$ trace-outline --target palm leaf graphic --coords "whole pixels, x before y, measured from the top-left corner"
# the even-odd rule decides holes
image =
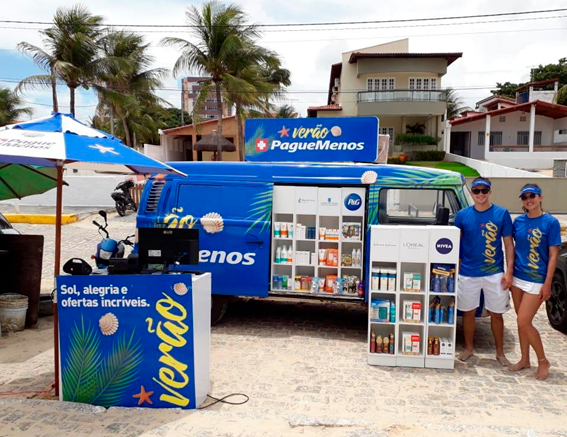
[[[246,232],[247,233],[254,229],[258,224],[262,223],[262,225],[259,232],[261,233],[271,225],[272,206],[273,188],[271,185],[267,190],[256,195],[255,195],[248,211],[249,215],[246,219],[252,221],[252,223],[249,227]]]
[[[82,316],[80,327],[76,324],[72,330],[70,336],[70,347],[62,367],[63,387],[63,398],[67,401],[71,401],[82,402],[89,397],[94,389],[92,382],[96,376],[96,374],[101,358],[99,350],[99,340],[90,324],[86,328]]]
[[[269,144],[276,138],[273,136],[266,137],[265,134],[264,126],[260,124],[256,130],[253,135],[245,144],[245,153],[249,156],[253,156],[263,152],[256,151],[256,140],[262,138],[267,139]]]
[[[375,186],[371,186],[369,190],[368,214],[368,231],[371,225],[379,224],[377,219],[378,212],[379,189]]]
[[[137,379],[138,367],[142,360],[141,347],[139,339],[134,341],[134,330],[128,339],[124,333],[113,346],[112,351],[105,359],[97,376],[96,387],[96,394],[89,403],[106,407],[116,405],[123,396],[125,391],[132,382]]]

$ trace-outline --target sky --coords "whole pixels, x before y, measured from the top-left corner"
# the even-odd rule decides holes
[[[454,87],[465,104],[473,108],[476,102],[489,95],[496,82],[528,82],[531,67],[553,63],[566,56],[567,28],[567,11],[543,14],[509,17],[463,19],[453,25],[440,25],[439,21],[434,22],[320,26],[307,26],[299,28],[266,28],[258,43],[278,53],[282,58],[283,66],[291,71],[292,84],[279,104],[291,104],[301,116],[306,116],[308,106],[326,105],[331,64],[341,61],[341,53],[408,37],[410,52],[463,52],[463,57],[454,62],[442,79],[441,87]],[[566,1],[499,0],[472,0],[460,2],[452,0],[409,1],[343,0],[240,0],[239,4],[248,16],[249,22],[259,24],[308,23],[389,20],[459,16],[567,8]],[[81,2],[94,14],[102,15],[108,24],[142,24],[181,25],[185,23],[185,13],[189,6],[201,7],[203,1],[151,0],[99,0]],[[0,85],[13,88],[15,84],[8,81],[42,73],[30,59],[15,50],[17,43],[24,41],[38,45],[43,44],[37,28],[46,26],[0,23]],[[73,6],[77,1],[19,0],[11,9],[3,8],[2,20],[50,21],[57,8]],[[191,33],[167,28],[139,30],[150,44],[156,67],[172,68],[179,54],[173,49],[161,47],[158,42],[167,35],[192,40]],[[51,110],[51,96],[49,91],[32,90],[23,95],[24,102],[34,109],[34,117],[48,115]],[[78,118],[87,123],[94,113],[97,101],[92,91],[78,90],[76,100]],[[181,107],[180,77],[170,76],[164,81],[164,89],[157,93],[176,107]],[[63,85],[58,91],[62,113],[68,111],[69,94]],[[488,23],[495,20],[521,20]]]

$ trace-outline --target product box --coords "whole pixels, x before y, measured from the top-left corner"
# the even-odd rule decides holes
[[[421,290],[421,274],[419,273],[414,273],[413,276],[413,291],[418,292]]]
[[[372,312],[371,317],[371,321],[376,322],[389,322],[390,306],[390,301],[386,300],[371,300],[371,308]]]
[[[412,355],[417,356],[420,352],[420,334],[416,332],[404,332],[402,335],[402,354],[407,355]]]
[[[410,300],[405,300],[403,303],[403,316],[404,322],[415,323],[419,323],[421,320],[421,314],[422,306],[420,301]]]
[[[404,273],[404,283],[403,287],[404,291],[412,291],[413,289],[413,278],[414,274],[412,273]]]
[[[395,291],[396,289],[396,270],[394,269],[392,269],[388,271],[388,288],[387,286],[388,291]]]
[[[344,222],[342,226],[342,236],[343,240],[351,240],[360,241],[361,237],[361,224],[354,222]]]

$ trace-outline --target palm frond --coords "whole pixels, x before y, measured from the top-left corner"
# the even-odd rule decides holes
[[[62,368],[63,382],[63,399],[67,401],[76,402],[88,402],[95,389],[94,383],[99,365],[101,360],[101,355],[99,349],[100,342],[93,329],[90,324],[86,327],[83,319],[81,316],[81,325],[75,325],[70,334],[70,345],[68,355],[63,358]]]
[[[96,394],[92,399],[90,403],[107,407],[117,404],[123,396],[125,391],[128,387],[137,377],[139,371],[138,367],[142,361],[141,347],[139,339],[134,340],[134,336],[135,332],[133,331],[128,339],[126,333],[113,345],[112,352],[106,358],[103,363],[100,371],[97,376],[96,387]]]

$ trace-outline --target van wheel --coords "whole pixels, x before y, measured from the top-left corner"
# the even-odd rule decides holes
[[[216,325],[224,316],[227,310],[229,301],[227,297],[223,296],[213,295],[212,297],[211,310],[211,326]]]
[[[546,303],[547,314],[550,325],[556,330],[567,333],[567,288],[563,275],[560,271],[556,271],[553,277],[551,289],[551,297]]]

